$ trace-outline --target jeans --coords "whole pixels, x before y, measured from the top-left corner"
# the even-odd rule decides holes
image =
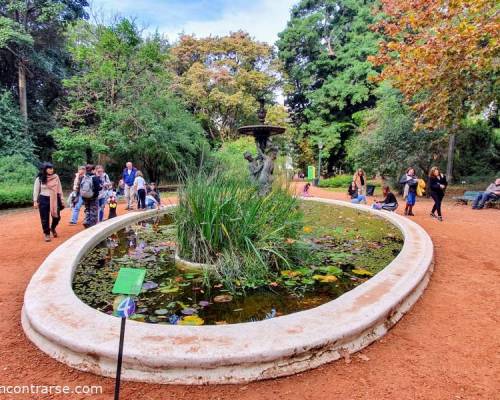
[[[83,224],[86,228],[96,225],[98,221],[98,210],[99,212],[98,204],[98,200],[96,199],[86,199],[84,200],[85,210],[85,216]]]
[[[358,204],[363,203],[361,204],[366,204],[366,197],[363,195],[358,195],[357,197],[352,199],[351,202],[351,203]]]
[[[498,197],[494,193],[488,192],[483,192],[477,196],[473,203],[472,208],[483,208],[486,202],[490,200],[495,199]]]
[[[138,209],[145,209],[146,207],[146,200],[145,202],[146,196],[146,190],[144,189],[138,189],[137,193],[138,199]]]
[[[81,196],[78,196],[78,199],[74,206],[73,206],[72,210],[71,223],[72,223],[76,224],[78,221],[80,210],[83,204],[83,200]]]
[[[147,199],[146,202],[146,208],[151,209],[156,209],[156,204],[153,200],[149,199]]]
[[[444,196],[438,193],[432,192],[431,191],[431,196],[434,202],[434,205],[431,212],[433,214],[437,211],[438,216],[442,216],[441,208],[442,202]]]
[[[98,199],[98,208],[99,206],[98,221],[101,222],[102,222],[104,218],[104,214],[105,208],[107,201],[107,197],[103,197],[103,198]]]
[[[38,205],[41,222],[43,231],[45,235],[50,235],[50,232],[55,230],[60,220],[60,216],[56,218],[57,217],[52,217],[52,221],[50,221],[51,216],[50,205],[50,197],[46,196],[40,195],[38,199]],[[59,215],[59,208],[58,213]]]

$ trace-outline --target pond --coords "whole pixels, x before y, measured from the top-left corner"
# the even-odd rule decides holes
[[[159,324],[204,325],[230,324],[262,320],[309,309],[330,301],[361,284],[387,266],[399,253],[403,244],[402,235],[398,229],[382,218],[350,208],[310,202],[301,203],[304,214],[304,226],[301,241],[313,248],[314,257],[309,257],[304,263],[278,272],[263,286],[256,288],[243,288],[230,292],[220,283],[207,278],[208,272],[186,269],[175,262],[175,224],[170,214],[129,226],[111,235],[87,254],[76,268],[73,280],[73,290],[82,301],[94,308],[108,314],[112,314],[116,297],[111,291],[119,269],[123,267],[145,268],[147,272],[142,292],[136,299],[138,312],[130,318],[142,322]]]

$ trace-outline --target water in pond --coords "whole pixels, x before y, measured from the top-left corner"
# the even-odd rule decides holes
[[[221,284],[211,281],[209,287],[203,272],[182,269],[174,260],[175,239],[175,228],[171,217],[167,215],[131,226],[117,232],[102,242],[84,257],[75,271],[73,286],[75,293],[88,305],[108,314],[113,314],[113,303],[116,297],[111,291],[119,269],[126,266],[146,269],[147,273],[142,293],[137,297],[137,313],[132,319],[149,323],[198,325],[203,324],[227,324],[262,320],[312,308],[332,300],[362,283],[385,267],[399,252],[402,246],[402,236],[396,228],[384,220],[352,209],[317,203],[307,202],[301,205],[305,214],[304,241],[315,247],[314,259],[308,261],[311,265],[298,267],[279,273],[263,287],[230,294]]]

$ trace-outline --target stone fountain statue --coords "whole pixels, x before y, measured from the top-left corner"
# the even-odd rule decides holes
[[[248,162],[248,167],[251,180],[259,184],[259,194],[263,196],[267,195],[270,191],[272,186],[274,169],[274,163],[278,154],[278,147],[272,144],[271,136],[281,134],[285,132],[285,128],[277,126],[273,126],[265,124],[266,113],[264,100],[260,98],[260,108],[258,114],[260,125],[245,126],[238,129],[240,134],[250,135],[254,136],[258,153],[255,157],[249,152],[245,152],[244,157]]]

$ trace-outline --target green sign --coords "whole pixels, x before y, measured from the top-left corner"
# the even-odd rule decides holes
[[[118,273],[118,275],[113,288],[112,291],[113,294],[138,295],[141,291],[146,272],[146,269],[126,268],[121,268]]]
[[[308,179],[312,180],[316,178],[316,168],[313,166],[308,166],[307,173],[307,179]]]

